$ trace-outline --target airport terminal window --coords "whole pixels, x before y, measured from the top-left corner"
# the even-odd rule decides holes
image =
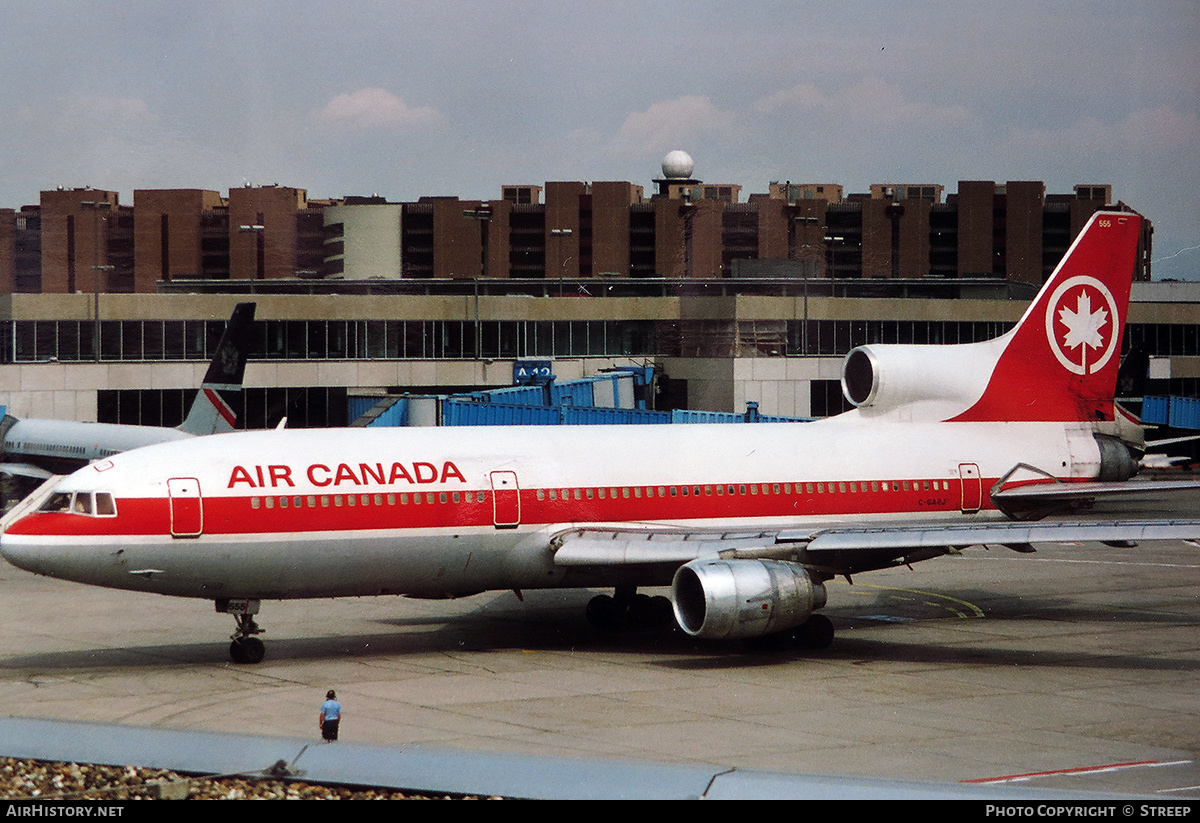
[[[473,359],[477,353],[488,358],[693,355],[732,356],[737,345],[751,345],[771,356],[842,356],[855,346],[876,343],[968,343],[994,338],[1012,328],[1010,322],[797,319],[782,322],[777,333],[772,325],[749,319],[732,324],[726,321],[570,320],[540,321],[402,320],[262,320],[255,323],[251,360],[438,359]],[[0,323],[2,361],[17,363],[48,362],[208,360],[213,356],[226,322],[219,320],[101,320],[98,336],[92,321],[9,320]],[[1200,356],[1200,330],[1194,324],[1129,324],[1125,345],[1137,345],[1153,356]]]
[[[499,321],[431,320],[268,320],[256,322],[250,356],[252,360],[431,359],[473,359],[477,353],[490,358],[656,355],[655,321]],[[99,339],[101,361],[145,361],[206,360],[212,358],[224,328],[224,321],[195,320],[101,321]],[[96,359],[94,325],[85,321],[4,321],[2,358],[6,362],[82,362]]]

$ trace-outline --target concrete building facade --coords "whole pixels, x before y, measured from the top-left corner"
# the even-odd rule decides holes
[[[114,192],[83,189],[47,191],[36,206],[0,210],[0,401],[16,416],[177,425],[234,303],[249,298],[258,302],[255,349],[248,369],[243,418],[249,426],[345,425],[347,395],[470,390],[510,385],[517,360],[550,360],[562,380],[621,365],[654,365],[659,376],[653,407],[741,412],[752,401],[763,414],[802,418],[840,412],[840,359],[855,345],[873,342],[953,343],[993,337],[1011,325],[1095,209],[1113,206],[1111,187],[1088,184],[1069,194],[1048,194],[1038,182],[962,181],[953,194],[934,184],[881,184],[859,195],[829,183],[778,183],[744,201],[740,186],[707,185],[687,178],[661,180],[653,196],[634,183],[566,181],[506,186],[495,201],[432,197],[397,204],[377,196],[313,202],[303,189],[276,186],[235,188],[226,196],[207,190],[137,190],[129,207]],[[1128,338],[1146,349],[1167,392],[1196,395],[1200,379],[1200,294],[1148,283],[1136,291]],[[1147,279],[1152,231],[1147,220],[1138,275]]]
[[[429,196],[410,203],[393,203],[376,196],[310,202],[306,190],[282,186],[235,188],[224,197],[205,190],[136,190],[132,207],[119,205],[117,192],[80,189],[44,191],[38,205],[0,211],[0,283],[16,293],[156,292],[161,284],[182,281],[271,281],[295,279],[707,279],[752,276],[890,279],[995,277],[1030,283],[1042,282],[1092,212],[1112,204],[1111,186],[1081,185],[1071,194],[1047,194],[1041,181],[962,181],[951,195],[935,184],[877,184],[866,193],[847,195],[839,184],[777,184],[741,203],[741,187],[688,181],[658,180],[659,192],[647,199],[642,186],[622,181],[551,181],[542,186],[504,186],[500,199],[484,201]],[[1137,278],[1148,279],[1152,228],[1147,224]]]

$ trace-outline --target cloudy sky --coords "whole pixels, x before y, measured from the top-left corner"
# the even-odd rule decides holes
[[[0,0],[0,208],[36,202],[42,189],[88,185],[117,190],[128,204],[135,188],[204,188],[225,192],[246,182],[304,187],[312,198],[378,193],[396,201],[432,194],[496,199],[502,184],[568,180],[629,180],[649,187],[665,152],[680,147],[695,157],[697,177],[764,193],[770,181],[835,182],[862,192],[872,183],[941,183],[954,192],[960,179],[1044,180],[1054,194],[1080,183],[1104,183],[1155,223],[1155,276],[1200,279],[1200,5],[1194,0],[846,0],[842,2],[665,0],[635,2],[510,0],[213,2]]]

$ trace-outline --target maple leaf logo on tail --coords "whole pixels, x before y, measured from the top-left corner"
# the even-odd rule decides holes
[[[1066,369],[1077,375],[1088,375],[1103,369],[1115,353],[1118,336],[1114,321],[1119,315],[1115,300],[1107,287],[1099,279],[1086,275],[1081,275],[1070,278],[1057,287],[1048,302],[1046,314],[1046,333],[1055,357]]]
[[[1074,312],[1064,307],[1059,309],[1060,319],[1068,329],[1065,341],[1066,348],[1074,348],[1082,345],[1097,348],[1103,347],[1103,338],[1100,334],[1100,330],[1107,321],[1109,314],[1103,309],[1098,309],[1094,314],[1090,310],[1090,295],[1081,291],[1078,300],[1078,308]]]

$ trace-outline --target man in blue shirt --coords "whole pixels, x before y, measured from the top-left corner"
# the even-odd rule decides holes
[[[323,739],[327,742],[335,742],[338,738],[338,730],[342,709],[341,703],[337,701],[335,691],[330,689],[327,693],[325,702],[321,706],[319,722]]]

